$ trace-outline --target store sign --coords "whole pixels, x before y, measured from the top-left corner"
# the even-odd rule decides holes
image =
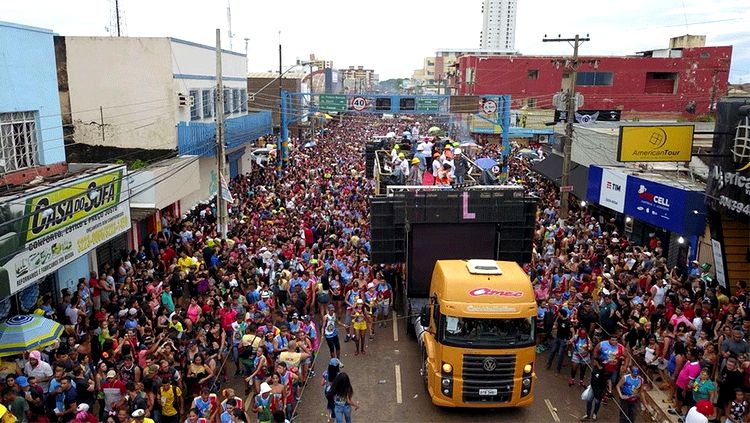
[[[627,183],[627,174],[621,172],[590,165],[588,179],[587,200],[601,205],[616,211],[622,213],[624,209]]]
[[[626,187],[627,185],[627,175],[619,172],[612,171],[607,169],[603,169],[600,187],[600,204],[619,212],[622,213],[624,208]]]
[[[702,200],[702,192],[685,190],[634,176],[628,176],[624,213],[637,219],[676,233],[686,235],[701,234],[705,225],[705,213]]]
[[[621,126],[620,131],[617,157],[619,162],[687,162],[691,160],[693,139],[694,125],[676,125],[674,126]]]
[[[713,239],[711,241],[712,246],[712,250],[714,262],[715,272],[717,282],[719,283],[721,287],[725,288],[727,287],[724,266],[722,250],[722,245],[717,240]]]
[[[750,222],[750,98],[731,98],[721,101],[717,106],[717,121],[712,151],[716,154],[709,170],[706,193],[706,201],[713,209],[723,212],[736,219]]]
[[[125,167],[121,167],[104,173],[63,184],[19,198],[0,198],[0,284],[0,296],[11,295],[81,256],[102,243],[130,229],[130,216]]]

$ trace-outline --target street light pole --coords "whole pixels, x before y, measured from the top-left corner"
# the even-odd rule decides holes
[[[576,108],[576,85],[578,61],[578,51],[580,44],[591,39],[587,36],[581,38],[577,33],[574,38],[548,38],[544,37],[543,42],[565,42],[572,43],[574,50],[572,59],[566,66],[570,71],[570,85],[568,89],[567,102],[566,128],[563,143],[563,153],[562,176],[560,185],[561,189],[560,202],[560,219],[567,219],[569,214],[569,192],[563,190],[563,186],[567,191],[570,183],[571,159],[571,148],[574,126],[574,116]]]

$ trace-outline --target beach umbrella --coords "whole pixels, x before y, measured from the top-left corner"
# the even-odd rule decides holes
[[[21,354],[26,351],[43,348],[56,342],[60,337],[63,331],[62,325],[50,319],[35,315],[17,315],[0,324],[0,357]]]
[[[311,140],[307,142],[303,145],[304,148],[308,148],[313,147],[316,145],[316,141],[315,140]]]
[[[428,129],[428,133],[431,134],[438,133],[442,131],[441,128],[437,127],[438,126],[433,126]]]
[[[491,169],[492,167],[498,165],[496,161],[490,158],[480,158],[476,160],[476,165],[480,168],[484,170]]]

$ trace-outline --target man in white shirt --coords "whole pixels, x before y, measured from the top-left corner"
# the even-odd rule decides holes
[[[49,386],[49,382],[52,378],[53,374],[53,369],[49,364],[41,360],[41,353],[35,350],[30,352],[28,361],[24,367],[24,372],[27,377],[35,377],[40,386],[43,388],[44,392],[48,392]]]
[[[708,423],[710,417],[714,416],[715,410],[713,404],[707,400],[702,400],[697,402],[697,404],[690,409],[684,419],[684,423]]]

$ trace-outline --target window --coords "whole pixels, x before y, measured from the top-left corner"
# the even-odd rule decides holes
[[[666,72],[647,72],[644,92],[648,94],[673,94],[676,92],[678,79],[678,73]]]
[[[232,106],[231,97],[232,90],[227,88],[226,87],[223,91],[223,97],[224,95],[223,102],[224,110],[224,114],[230,114],[231,112],[231,104]]]
[[[578,72],[577,75],[576,84],[584,86],[611,86],[613,83],[613,72]]]
[[[248,101],[247,90],[242,88],[241,93],[241,98],[240,111],[245,112],[249,111],[248,110]]]
[[[200,110],[200,105],[199,90],[190,90],[189,93],[190,98],[189,99],[191,120],[199,120],[201,117],[200,113],[201,109]]]
[[[27,111],[26,112],[0,113],[0,172],[4,173],[38,165],[37,158],[37,141],[35,112]]]
[[[214,104],[214,99],[212,94],[212,90],[208,89],[206,90],[202,90],[201,100],[202,110],[202,114],[203,118],[208,118],[213,116]]]
[[[532,69],[527,71],[527,79],[534,80],[538,79],[539,73],[539,71],[534,69]]]
[[[446,344],[451,345],[478,347],[491,347],[496,348],[507,347],[520,347],[534,344],[535,336],[535,329],[536,323],[534,318],[485,319],[449,316],[440,314],[437,319],[439,330],[438,335]]]
[[[240,108],[241,99],[240,98],[240,89],[233,89],[233,93],[232,97],[233,99],[232,103],[233,105],[231,113],[235,113],[239,112]]]
[[[528,98],[526,102],[528,107],[531,108],[535,108],[537,103],[536,98]]]

